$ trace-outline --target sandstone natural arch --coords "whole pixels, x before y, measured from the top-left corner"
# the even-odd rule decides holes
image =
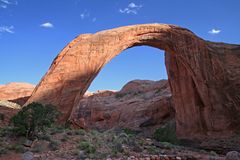
[[[136,25],[117,28],[96,33],[97,34],[84,34],[77,37],[63,49],[53,62],[49,70],[35,89],[31,97],[27,103],[35,101],[56,105],[63,113],[62,120],[72,120],[71,113],[82,97],[84,93],[103,66],[113,58],[124,50],[131,47],[145,45],[155,47],[166,51],[166,65],[176,112],[177,133],[179,137],[184,138],[209,136],[214,135],[215,137],[219,136],[232,134],[235,130],[240,121],[238,117],[240,112],[240,46],[221,43],[208,42],[198,37],[189,30],[174,25],[158,24],[145,24],[143,25]]]

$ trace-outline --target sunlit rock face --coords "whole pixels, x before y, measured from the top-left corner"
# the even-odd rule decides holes
[[[166,63],[170,86],[173,97],[176,114],[176,119],[177,133],[180,138],[193,138],[229,136],[237,129],[240,106],[240,46],[228,44],[211,42],[203,40],[187,29],[173,25],[161,24],[146,24],[140,25],[127,26],[100,32],[93,34],[86,34],[80,35],[67,45],[55,59],[48,71],[37,86],[28,102],[37,101],[44,103],[50,103],[57,106],[59,110],[63,111],[62,121],[69,119],[71,122],[74,108],[76,108],[90,84],[104,66],[109,61],[124,50],[131,47],[145,45],[165,50],[166,54]]]

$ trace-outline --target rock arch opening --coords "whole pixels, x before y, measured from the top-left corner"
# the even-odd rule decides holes
[[[123,52],[114,58],[105,65],[93,81],[87,91],[74,109],[71,116],[74,121],[75,127],[78,127],[91,129],[106,130],[114,128],[126,128],[137,131],[141,131],[147,134],[152,133],[160,126],[167,122],[174,122],[174,110],[170,88],[168,82],[165,64],[164,51],[148,46],[137,46],[123,51]]]
[[[93,34],[84,34],[79,36],[66,46],[53,62],[49,70],[35,89],[27,103],[35,101],[43,103],[50,103],[56,106],[63,114],[62,120],[72,120],[71,117],[72,112],[91,83],[104,65],[124,50],[136,46],[146,45],[161,49],[166,52],[165,57],[168,76],[173,97],[176,114],[177,133],[180,138],[197,138],[205,136],[212,136],[216,137],[233,133],[236,128],[231,126],[233,122],[232,117],[228,114],[231,109],[239,110],[240,102],[239,96],[240,63],[240,46],[227,44],[204,41],[189,30],[174,25],[158,24],[146,24],[144,25],[137,25],[122,27]]]
[[[167,80],[167,76],[165,64],[164,51],[152,47],[146,46],[140,46],[136,47],[130,48],[124,51],[119,55],[114,58],[109,62],[105,65],[93,81],[88,89],[91,93],[92,91],[105,90],[114,90],[119,91],[124,85],[133,80],[150,80],[155,81],[163,79]]]

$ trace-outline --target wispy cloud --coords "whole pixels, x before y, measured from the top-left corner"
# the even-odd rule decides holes
[[[6,4],[10,4],[12,3],[8,0],[2,0],[0,1]]]
[[[14,32],[14,26],[0,26],[0,33],[9,33],[13,34]]]
[[[8,0],[0,0],[0,8],[6,9],[6,7],[7,9],[9,5],[17,5],[18,3],[18,1]]]
[[[53,28],[54,26],[52,23],[48,22],[42,24],[39,26],[46,28]]]
[[[143,6],[141,4],[139,5],[136,4],[132,2],[133,3],[128,4],[128,6],[127,7],[123,9],[119,9],[119,12],[121,13],[132,14],[136,14],[134,15],[138,14],[138,12]]]
[[[222,31],[218,29],[217,29],[213,29],[207,32],[210,34],[218,34]]]
[[[3,4],[2,5],[1,3],[0,8],[2,8],[6,9],[7,7],[7,5]]]
[[[84,11],[84,12],[80,14],[81,19],[84,19],[90,17],[90,13],[86,11]]]
[[[85,20],[89,21],[93,23],[96,22],[97,18],[92,15],[91,15],[89,11],[86,10],[80,14],[80,18],[83,20]]]

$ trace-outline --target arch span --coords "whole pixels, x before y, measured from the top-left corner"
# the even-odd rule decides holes
[[[176,113],[177,135],[182,138],[199,137],[214,134],[213,136],[230,134],[234,131],[232,115],[230,115],[238,112],[240,108],[240,71],[240,46],[220,43],[207,42],[197,36],[189,30],[174,25],[158,24],[145,24],[143,25],[136,25],[117,28],[96,33],[97,34],[84,34],[79,36],[69,43],[54,60],[49,70],[35,89],[31,97],[27,103],[35,101],[56,105],[63,114],[62,120],[68,119],[72,120],[71,113],[93,80],[97,75],[103,66],[113,58],[124,50],[135,46],[146,45],[165,50],[166,64],[171,89],[173,96]]]

